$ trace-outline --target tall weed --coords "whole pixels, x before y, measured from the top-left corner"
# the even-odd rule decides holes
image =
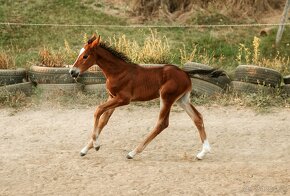
[[[168,63],[172,60],[172,56],[170,53],[170,47],[167,39],[165,36],[161,38],[158,34],[156,30],[150,30],[150,35],[146,37],[143,43],[141,43],[141,44],[134,40],[130,40],[125,36],[127,35],[123,35],[117,38],[115,36],[109,40],[110,44],[111,45],[128,56],[133,62],[140,63],[156,63],[160,64],[164,63]]]
[[[280,55],[279,51],[278,51],[276,56],[273,58],[262,57],[260,47],[261,42],[260,38],[256,37],[254,37],[251,48],[246,47],[244,44],[240,44],[239,47],[239,51],[236,57],[237,62],[240,64],[246,63],[247,64],[254,64],[259,66],[271,68],[276,70],[283,74],[285,74],[290,73],[290,67],[286,65],[289,65],[290,61],[289,57],[284,57]]]
[[[197,47],[198,46],[193,44],[191,52],[187,52],[189,51],[185,48],[185,46],[184,44],[182,49],[179,49],[180,55],[180,62],[182,66],[185,62],[196,61],[205,64],[212,64],[215,59],[213,56],[214,55],[209,55],[208,51],[207,51],[204,49],[201,50]]]

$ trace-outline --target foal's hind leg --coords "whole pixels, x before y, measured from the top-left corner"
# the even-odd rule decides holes
[[[166,128],[168,127],[169,123],[169,116],[171,107],[174,102],[174,100],[165,100],[167,101],[161,100],[162,102],[162,107],[159,116],[159,118],[155,127],[149,134],[145,139],[145,140],[140,143],[134,150],[128,153],[127,158],[129,159],[133,159],[133,158],[136,154],[141,153],[150,142],[160,133]]]
[[[199,153],[198,153],[196,157],[201,160],[210,150],[210,146],[208,142],[204,126],[203,121],[202,115],[194,108],[190,102],[190,94],[189,92],[184,95],[184,96],[180,98],[177,102],[186,112],[188,114],[195,124],[199,132],[201,140],[203,144],[202,151]]]

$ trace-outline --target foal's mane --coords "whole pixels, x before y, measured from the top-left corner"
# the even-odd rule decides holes
[[[104,49],[106,50],[116,57],[119,58],[128,63],[132,63],[131,59],[126,55],[122,52],[118,51],[115,47],[109,45],[105,42],[100,42],[99,46]],[[88,40],[88,44],[91,44],[96,38],[97,37],[92,37],[92,38]]]
[[[116,57],[117,57],[128,63],[132,63],[131,59],[126,55],[122,52],[118,51],[117,49],[112,46],[111,46],[104,42],[100,42],[99,46],[104,49],[108,51],[113,55]]]

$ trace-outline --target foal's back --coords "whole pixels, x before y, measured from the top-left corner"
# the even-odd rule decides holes
[[[173,92],[178,92],[178,91],[182,92],[186,91],[191,88],[191,83],[189,78],[187,74],[183,71],[177,67],[173,65],[163,65],[165,66],[147,67],[137,66],[134,76],[133,75],[132,81],[134,84],[132,88],[132,101],[144,101],[149,100],[160,97],[160,95],[165,89],[168,93]]]

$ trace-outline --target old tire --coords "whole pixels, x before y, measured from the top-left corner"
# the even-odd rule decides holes
[[[230,85],[231,80],[230,79],[227,75],[220,76],[216,78],[207,76],[198,75],[194,78],[197,78],[205,81],[216,85],[223,89],[224,90],[228,90],[228,89]]]
[[[194,62],[188,62],[186,63],[182,66],[182,70],[186,71],[197,70],[201,69],[204,70],[209,70],[214,68],[208,65],[203,64]]]
[[[283,77],[284,84],[290,84],[290,75],[286,76]]]
[[[37,66],[33,65],[35,66],[31,66],[29,72],[28,71],[29,79],[33,82],[39,84],[64,84],[75,83],[75,80],[70,76],[69,72],[69,68],[63,68],[47,67]]]
[[[269,68],[261,67],[253,65],[240,65],[236,68],[235,73],[235,81],[240,81],[255,84],[263,85],[265,86],[278,87],[281,85],[281,81],[282,75],[278,72],[274,70]]]
[[[231,82],[231,86],[230,88],[232,92],[239,93],[273,93],[275,90],[276,89],[271,87],[255,84],[245,82],[237,81],[233,81]]]
[[[90,85],[85,85],[84,90],[85,93],[90,94],[94,94],[101,97],[107,97],[108,95],[106,88],[106,84],[92,84]]]
[[[22,68],[19,68],[15,70],[7,70],[1,69],[0,72],[0,86],[14,84],[21,83],[25,81],[26,81],[26,70]]]
[[[282,93],[289,97],[290,97],[290,84],[286,84],[281,87],[282,91]]]
[[[196,95],[205,95],[210,96],[216,94],[222,93],[223,91],[224,90],[220,87],[212,83],[196,78],[191,78],[192,86],[192,93]]]
[[[84,89],[83,85],[75,83],[70,83],[72,84],[37,84],[37,88],[46,93],[47,92],[53,92],[51,93],[59,92],[74,93],[82,91],[83,87]]]
[[[82,74],[77,78],[77,82],[87,85],[94,84],[104,84],[106,81],[106,79],[102,71],[87,71],[89,72],[85,72]]]
[[[197,74],[192,78],[198,78],[205,81],[209,82],[218,86],[225,90],[226,90],[229,88],[231,80],[227,74],[220,76],[216,78],[205,75],[201,75]],[[188,62],[183,65],[182,70],[187,71],[198,70],[200,69],[205,70],[209,70],[213,69],[213,67],[199,63],[193,62]]]
[[[23,82],[25,83],[20,83],[8,85],[0,87],[0,91],[1,95],[3,93],[8,93],[6,92],[11,93],[22,92],[26,95],[28,96],[32,94],[32,92],[33,86],[31,82]]]

